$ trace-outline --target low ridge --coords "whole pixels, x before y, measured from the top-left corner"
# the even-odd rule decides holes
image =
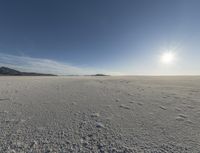
[[[0,75],[13,76],[55,76],[57,75],[49,74],[38,73],[30,72],[22,72],[6,67],[0,67]]]

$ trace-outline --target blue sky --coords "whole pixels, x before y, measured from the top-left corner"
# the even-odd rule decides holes
[[[149,75],[172,74],[200,74],[200,64],[199,60],[200,54],[200,47],[199,43],[200,37],[200,0],[94,0],[45,0],[36,0],[32,1],[22,0],[2,0],[0,3],[0,66],[7,66],[26,71],[49,72],[60,74],[84,74],[99,73],[136,75],[145,74]],[[165,50],[169,50],[176,53],[176,61],[170,65],[165,65],[159,61],[160,57]]]

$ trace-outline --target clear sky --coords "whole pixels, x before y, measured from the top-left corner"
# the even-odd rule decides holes
[[[26,71],[50,72],[60,74],[83,74],[100,73],[133,75],[148,74],[158,75],[163,74],[200,74],[200,0],[0,0],[0,66],[8,66]],[[173,58],[170,64],[160,61],[166,52],[173,52]]]

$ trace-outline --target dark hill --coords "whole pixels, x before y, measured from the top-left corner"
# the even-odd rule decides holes
[[[0,67],[0,75],[9,76],[56,76],[52,74],[44,74],[40,73],[28,72],[21,72],[10,68],[4,67]]]

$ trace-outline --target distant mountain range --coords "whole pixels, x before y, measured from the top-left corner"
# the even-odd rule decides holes
[[[108,76],[110,75],[102,74],[96,74],[94,75],[91,76]]]
[[[22,72],[6,67],[0,67],[0,75],[3,76],[1,75],[6,76],[55,76],[57,75],[49,74],[36,73],[32,72]]]

